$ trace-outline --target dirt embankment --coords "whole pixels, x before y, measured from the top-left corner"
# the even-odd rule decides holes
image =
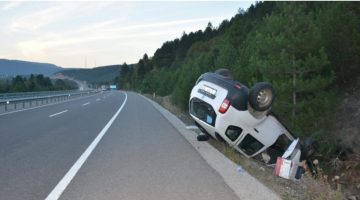
[[[349,151],[353,151],[355,153],[360,153],[360,96],[360,86],[350,89],[344,93],[344,98],[340,102],[340,104],[336,114],[336,119],[335,128],[334,132],[339,134],[341,140],[344,145],[349,148]]]
[[[333,133],[341,134],[342,143],[344,147],[348,147],[348,155],[344,161],[339,158],[331,158],[328,165],[334,168],[328,175],[322,174],[323,178],[315,180],[308,176],[297,182],[287,180],[274,176],[272,167],[267,166],[254,160],[245,158],[226,145],[215,140],[209,141],[214,147],[238,164],[242,166],[250,172],[255,177],[260,180],[270,188],[278,193],[285,199],[318,199],[324,197],[324,199],[344,199],[356,199],[360,200],[360,167],[359,163],[360,159],[360,145],[359,147],[360,139],[360,77],[358,87],[354,87],[348,91],[344,92],[342,100],[336,112],[336,121]],[[163,97],[149,95],[145,95],[156,101],[179,118],[187,125],[193,125],[193,121],[186,110],[184,111],[173,105],[169,96]],[[334,188],[338,188],[343,192],[335,191]],[[327,195],[332,192],[332,197]]]
[[[328,164],[332,169],[332,173],[340,177],[340,182],[344,187],[344,192],[349,195],[352,194],[358,199],[360,199],[360,128],[360,76],[350,84],[346,86],[341,95],[339,103],[335,114],[334,125],[332,133],[340,140],[342,147],[338,155],[331,159]]]

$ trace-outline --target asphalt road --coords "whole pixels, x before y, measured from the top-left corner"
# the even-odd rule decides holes
[[[234,192],[226,185],[220,175],[207,164],[200,155],[154,107],[142,96],[132,93],[125,93],[113,91],[58,104],[0,116],[0,199],[12,200],[21,199],[53,199],[51,195],[59,191],[60,184],[60,199],[104,199],[108,200],[115,199],[150,199],[159,200],[194,199],[198,200],[205,199],[238,199]],[[78,170],[69,179],[69,174],[77,164]],[[85,158],[83,165],[78,165],[80,158]],[[89,146],[96,147],[88,153]],[[99,142],[94,146],[94,139]]]

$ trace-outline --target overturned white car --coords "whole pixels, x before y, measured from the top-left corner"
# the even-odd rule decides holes
[[[275,164],[277,157],[280,157],[297,162],[309,156],[314,152],[316,145],[314,141],[310,140],[304,144],[294,137],[288,129],[279,120],[271,111],[271,106],[274,99],[274,92],[272,86],[268,83],[257,83],[250,89],[244,85],[238,82],[233,80],[229,71],[221,68],[214,73],[209,72],[201,75],[192,90],[189,103],[189,111],[196,124],[202,132],[219,140],[223,140],[247,157],[255,157],[263,161],[268,164]]]

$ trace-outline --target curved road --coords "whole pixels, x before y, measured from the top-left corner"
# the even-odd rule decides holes
[[[59,199],[90,199],[119,199],[123,200],[130,199],[168,200],[185,199],[207,200],[212,199],[238,199],[234,192],[225,184],[221,176],[207,164],[200,155],[154,107],[151,103],[141,96],[133,93],[125,93],[117,91],[111,91],[84,98],[34,109],[0,116],[0,199],[14,200],[19,199]]]

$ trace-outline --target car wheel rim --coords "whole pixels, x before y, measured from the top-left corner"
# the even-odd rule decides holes
[[[272,98],[272,94],[270,90],[269,89],[265,89],[263,90],[262,90],[258,93],[257,98],[258,105],[261,107],[265,107],[269,105],[271,102]]]

